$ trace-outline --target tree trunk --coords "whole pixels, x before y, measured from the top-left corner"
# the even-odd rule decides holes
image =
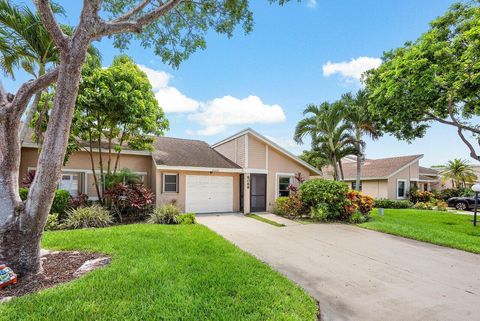
[[[0,262],[8,264],[17,273],[25,277],[41,271],[40,250],[40,243],[44,227],[53,201],[54,195],[60,176],[61,168],[66,150],[82,67],[86,54],[88,42],[83,46],[73,46],[69,49],[70,54],[62,54],[60,63],[55,97],[44,141],[38,160],[36,174],[29,191],[26,202],[22,203],[19,197],[18,189],[20,158],[20,116],[0,118],[0,187],[0,236],[1,240],[0,249]]]
[[[361,163],[363,154],[362,149],[362,144],[360,143],[360,139],[358,131],[357,134],[357,144],[358,152],[357,150],[356,168],[356,184],[355,189],[356,191],[360,191],[361,170]]]
[[[37,111],[40,100],[41,99],[42,91],[41,91],[36,94],[32,103],[28,109],[27,108],[26,115],[27,115],[21,127],[20,136],[20,143],[22,144],[24,141],[32,120],[34,116],[36,111]]]
[[[338,163],[335,155],[332,155],[332,159],[333,163],[335,180],[340,180],[340,176],[339,172]]]
[[[341,160],[342,159],[338,160],[338,163],[340,175],[340,180],[343,181],[344,181],[344,175],[343,166]]]

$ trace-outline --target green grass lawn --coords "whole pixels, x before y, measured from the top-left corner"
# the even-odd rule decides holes
[[[110,254],[113,259],[110,266],[93,272],[72,282],[34,294],[22,297],[5,304],[0,304],[0,320],[207,320],[316,320],[317,309],[316,302],[300,288],[265,264],[239,249],[205,227],[198,225],[169,226],[140,224],[120,226],[109,228],[51,232],[45,234],[43,246],[50,249],[94,251]]]
[[[387,233],[436,244],[459,249],[475,253],[480,253],[480,226],[474,227],[472,226],[473,215],[463,215],[444,212],[424,210],[404,209],[385,209],[385,216],[379,216],[375,209],[370,222],[360,224],[361,227]]]
[[[256,214],[247,214],[246,216],[257,220],[265,223],[270,224],[277,227],[285,227],[285,225],[271,220],[264,217],[260,216]]]

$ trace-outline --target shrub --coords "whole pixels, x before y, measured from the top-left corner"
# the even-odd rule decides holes
[[[153,212],[151,213],[149,218],[148,221],[149,223],[160,224],[178,224],[179,222],[179,217],[181,213],[181,209],[176,206],[172,204],[167,204],[159,208],[155,208]]]
[[[25,187],[21,187],[19,190],[19,194],[22,201],[25,201],[27,198],[29,189]]]
[[[63,227],[73,229],[85,228],[94,227],[106,227],[112,224],[113,220],[110,212],[106,209],[99,205],[96,204],[89,207],[83,207],[67,211],[67,216],[62,226]]]
[[[353,224],[358,224],[366,222],[370,220],[370,216],[368,214],[364,214],[357,210],[351,216],[350,215],[349,222]]]
[[[435,196],[432,192],[426,191],[412,191],[410,194],[410,201],[413,203],[422,202],[426,203],[431,201],[431,200],[435,198]]]
[[[329,220],[329,213],[325,205],[320,205],[316,207],[312,207],[310,211],[310,218],[314,221],[321,222],[325,222]]]
[[[413,205],[414,210],[415,209],[419,209],[424,210],[430,209],[430,205],[428,203],[422,202],[417,202],[417,203]]]
[[[288,199],[288,197],[281,196],[283,197],[279,197],[275,200],[275,204],[273,209],[273,213],[282,216],[287,216],[287,211],[286,211]]]
[[[30,187],[33,182],[35,175],[36,171],[32,170],[33,171],[28,171],[25,175],[22,180],[21,186],[26,188],[30,188]]]
[[[288,197],[281,197],[277,198],[276,203],[274,207],[274,213],[283,216],[291,218],[298,218],[308,213],[303,203],[301,194],[298,192],[291,192]]]
[[[125,218],[128,221],[133,221],[144,220],[154,204],[154,194],[147,187],[142,184],[132,184],[128,185],[120,183],[105,191],[105,196],[107,204],[122,222]]]
[[[61,220],[64,217],[67,210],[69,208],[70,196],[69,192],[65,190],[56,190],[50,213],[58,213]]]
[[[471,188],[459,188],[458,190],[459,196],[464,197],[470,197],[475,195],[475,194]]]
[[[69,207],[74,209],[87,206],[88,202],[88,196],[85,194],[79,194],[78,196],[72,197],[70,199],[69,203]]]
[[[178,217],[178,223],[181,224],[187,225],[190,224],[194,224],[196,223],[195,214],[193,213],[183,213],[185,214],[180,214]]]
[[[435,204],[435,209],[439,211],[447,211],[448,205],[446,202],[442,201],[437,201],[436,206]]]
[[[345,214],[345,207],[351,205],[349,200],[347,199],[348,185],[342,182],[323,179],[313,179],[303,183],[300,187],[303,203],[308,208],[321,206],[325,206],[325,208],[329,213],[332,218],[339,218]]]
[[[343,220],[347,220],[352,222],[352,216],[355,214],[359,214],[363,216],[367,216],[372,210],[374,201],[370,196],[363,195],[363,194],[357,191],[352,190],[347,193],[347,197],[348,203],[344,205],[344,213],[339,217]],[[360,221],[359,219],[353,220]],[[362,219],[361,221],[366,221]]]
[[[53,213],[55,214],[49,214],[47,218],[47,221],[45,226],[45,230],[49,231],[54,230],[56,230],[60,228],[59,215],[58,213]]]
[[[413,204],[410,201],[406,200],[400,200],[380,199],[375,199],[374,202],[374,207],[379,208],[387,208],[398,209],[411,208]]]

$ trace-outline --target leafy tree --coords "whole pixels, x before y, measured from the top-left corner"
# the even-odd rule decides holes
[[[134,37],[145,47],[153,48],[155,53],[161,57],[164,62],[176,67],[195,51],[206,47],[205,36],[210,29],[228,36],[232,36],[236,26],[241,24],[246,33],[252,30],[253,19],[248,0],[168,0],[164,1],[142,0],[94,0],[84,1],[78,25],[73,28],[71,34],[64,31],[57,21],[49,0],[34,0],[36,9],[61,58],[57,66],[43,75],[21,85],[15,94],[8,93],[0,85],[0,240],[0,261],[8,264],[20,274],[25,276],[37,272],[40,268],[39,248],[43,230],[60,175],[61,167],[66,151],[82,69],[91,42],[109,36],[114,38],[116,47],[125,48]],[[33,95],[43,90],[56,81],[54,100],[38,161],[36,174],[25,202],[20,199],[18,188],[20,155],[20,119]],[[270,3],[285,4],[288,0],[269,0]]]
[[[98,198],[102,204],[105,190],[105,179],[117,172],[121,150],[126,146],[135,150],[151,150],[154,136],[163,135],[164,130],[168,128],[168,122],[156,99],[150,83],[145,73],[127,56],[116,56],[110,68],[103,68],[94,62],[85,66],[78,95],[71,135],[77,143],[77,148],[89,152],[92,170]],[[94,159],[97,154],[99,159],[98,165]],[[100,179],[98,179],[96,172],[97,168],[100,173]]]
[[[383,63],[379,68],[366,72],[365,80],[371,104],[370,109],[382,122],[382,128],[392,133],[398,138],[410,141],[418,137],[423,137],[430,126],[436,122],[454,127],[463,143],[467,146],[473,159],[480,160],[479,156],[474,146],[479,143],[480,128],[477,122],[480,111],[480,44],[480,1],[476,0],[463,3],[454,4],[444,15],[431,22],[430,29],[414,42],[407,42],[403,47],[386,52],[383,56]]]
[[[346,117],[346,122],[352,126],[355,138],[355,145],[357,150],[356,169],[356,190],[359,190],[361,177],[361,163],[365,156],[364,151],[366,143],[363,138],[364,134],[373,139],[377,139],[381,134],[377,127],[376,122],[368,109],[368,93],[364,90],[359,90],[354,97],[351,93],[344,94],[341,99],[348,111]]]
[[[303,119],[297,124],[294,136],[294,140],[298,143],[303,143],[304,136],[310,136],[313,156],[323,155],[328,162],[334,169],[334,177],[336,180],[343,179],[343,170],[341,160],[344,156],[358,152],[354,145],[355,139],[351,133],[352,128],[350,124],[344,121],[348,111],[342,102],[336,102],[332,104],[325,102],[320,105],[308,105],[304,111],[304,115],[311,115]],[[317,162],[323,162],[320,158]]]
[[[449,161],[445,165],[441,166],[441,170],[440,172],[443,181],[451,180],[453,188],[464,188],[468,186],[466,185],[474,183],[477,178],[474,169],[468,161],[461,159],[456,158]]]

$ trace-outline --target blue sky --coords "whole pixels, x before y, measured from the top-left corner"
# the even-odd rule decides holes
[[[161,104],[167,112],[171,127],[168,136],[200,139],[213,143],[248,126],[253,128],[296,154],[309,147],[294,144],[292,138],[296,124],[302,117],[302,112],[306,104],[337,100],[345,92],[358,90],[360,85],[356,77],[363,68],[376,65],[382,52],[402,45],[406,41],[415,39],[428,28],[428,22],[445,12],[454,1],[440,0],[409,0],[395,1],[351,0],[347,1],[319,0],[305,0],[300,3],[292,2],[283,7],[268,4],[266,0],[251,1],[255,19],[254,31],[246,36],[240,29],[232,39],[210,32],[207,38],[207,49],[196,53],[176,70],[165,65],[150,51],[133,44],[127,53],[147,72]],[[376,158],[412,154],[425,154],[422,165],[441,164],[455,157],[468,158],[467,150],[457,137],[453,129],[443,125],[434,125],[426,136],[409,144],[386,136],[377,141],[367,143],[367,157]],[[104,65],[109,65],[115,55],[119,54],[108,38],[94,44],[102,51]],[[69,24],[77,24],[81,1],[58,1],[67,11]],[[1,78],[7,90],[14,91],[27,76],[18,73],[17,81]]]

